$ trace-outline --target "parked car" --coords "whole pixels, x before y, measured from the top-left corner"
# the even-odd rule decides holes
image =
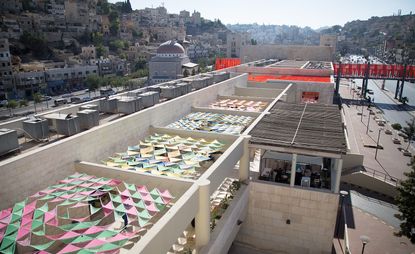
[[[1,100],[0,102],[0,106],[7,106],[8,102],[7,100]]]
[[[71,97],[70,100],[70,102],[76,104],[77,103],[81,103],[82,101],[80,97]]]
[[[89,97],[83,97],[82,100],[82,102],[85,102],[93,100]]]
[[[116,94],[114,90],[110,88],[108,89],[100,89],[100,95],[103,97],[110,96]]]
[[[42,96],[41,100],[44,101],[48,101],[52,100],[52,97],[50,96]]]
[[[58,98],[60,99],[56,99],[54,102],[54,105],[57,106],[63,105],[68,103],[68,102],[67,100],[63,98]]]

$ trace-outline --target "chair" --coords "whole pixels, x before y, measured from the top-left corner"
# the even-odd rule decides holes
[[[311,179],[312,178],[308,177],[305,176],[301,178],[301,187],[310,187]]]

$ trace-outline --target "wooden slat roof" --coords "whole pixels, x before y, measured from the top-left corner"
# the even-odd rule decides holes
[[[251,144],[271,146],[277,146],[306,149],[307,150],[333,153],[340,154],[345,154],[347,150],[346,140],[344,132],[339,108],[335,105],[307,104],[294,104],[279,102],[270,110],[270,114],[265,116],[254,128],[250,133],[251,137]]]

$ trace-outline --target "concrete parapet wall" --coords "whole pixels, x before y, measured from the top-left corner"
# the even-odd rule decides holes
[[[235,196],[230,205],[216,226],[211,235],[211,240],[208,245],[204,246],[200,251],[201,254],[207,254],[228,253],[229,249],[236,236],[243,224],[246,218],[248,209],[249,191],[249,186],[242,185],[239,193]],[[239,220],[242,224],[238,224]]]
[[[351,153],[342,156],[343,160],[343,169],[347,169],[356,167],[360,166],[364,166],[363,165],[364,156],[361,154],[351,154]]]
[[[332,242],[334,231],[339,197],[335,194],[307,189],[295,188],[269,183],[255,182],[251,182],[249,200],[248,215],[237,236],[236,241],[275,253],[331,253]],[[290,220],[289,225],[286,220]]]
[[[134,145],[142,138],[149,134],[150,125],[159,126],[164,126],[179,119],[186,114],[190,113],[192,106],[205,105],[216,100],[218,94],[233,95],[236,86],[245,86],[247,81],[247,74],[236,77],[163,103],[158,104],[153,107],[149,108],[81,133],[47,145],[0,162],[0,200],[0,209],[5,209],[33,194],[59,181],[74,172],[73,162],[78,161],[98,162],[117,152],[125,151],[128,145]]]
[[[237,87],[235,89],[235,95],[240,96],[262,97],[269,98],[274,98],[281,94],[281,92],[285,89],[275,89],[257,88]]]
[[[380,177],[373,177],[370,173],[358,172],[354,172],[356,173],[349,174],[341,177],[341,181],[344,182],[355,185],[360,186],[385,195],[391,197],[396,197],[398,194],[398,192],[395,184],[390,183],[386,181],[385,180],[384,178]]]

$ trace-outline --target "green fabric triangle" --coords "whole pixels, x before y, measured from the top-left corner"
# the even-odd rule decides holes
[[[38,220],[36,219],[32,221],[32,231],[36,229],[40,229],[38,228],[43,226],[43,220]]]
[[[43,212],[47,212],[48,210],[48,203],[46,203],[41,207],[36,210],[39,210]]]
[[[106,243],[102,245],[97,247],[98,248],[90,248],[97,252],[103,252],[117,249],[123,246],[121,245],[120,245],[112,243]]]
[[[17,232],[19,228],[19,226],[15,224],[9,224],[6,229],[5,234],[5,236],[12,235],[15,233],[17,233]]]
[[[22,202],[16,203],[13,208],[13,213],[15,213],[19,211],[24,212],[22,211],[25,206],[25,203],[27,202],[23,201]]]
[[[55,241],[51,241],[44,244],[38,245],[33,245],[31,246],[38,250],[45,250],[55,243]]]
[[[166,206],[164,204],[156,203],[155,204],[155,205],[161,213],[161,211],[163,211]]]
[[[138,223],[140,227],[143,227],[147,224],[149,220],[148,219],[144,219],[140,217],[138,219]]]
[[[81,249],[80,251],[79,249],[77,253],[80,254],[91,254],[96,253],[96,252],[89,250],[85,249]]]
[[[80,243],[90,241],[94,239],[94,238],[87,235],[83,235],[76,237],[72,242],[72,244],[76,243]]]
[[[141,194],[138,192],[136,191],[132,193],[131,197],[137,199],[141,200],[142,198]]]
[[[154,199],[160,195],[157,189],[155,187],[154,189],[150,191],[150,193],[153,199]]]
[[[0,253],[10,254],[14,254],[15,252],[16,242],[15,244],[15,239],[12,239],[6,236],[7,237],[4,237],[0,246]]]
[[[125,213],[126,211],[126,210],[123,204],[121,204],[115,208],[115,211]]]
[[[19,214],[12,214],[12,216],[10,222],[10,223],[14,223],[20,221],[21,217],[22,210],[21,210],[17,212]]]
[[[145,209],[139,213],[139,217],[144,219],[148,219],[148,220],[152,218],[152,217],[146,209]]]
[[[146,208],[144,203],[143,200],[141,200],[137,203],[135,203],[135,206],[139,208],[144,209]]]
[[[114,236],[118,234],[118,232],[109,230],[106,230],[102,232],[97,235],[96,238],[100,239],[101,238],[109,238]]]

